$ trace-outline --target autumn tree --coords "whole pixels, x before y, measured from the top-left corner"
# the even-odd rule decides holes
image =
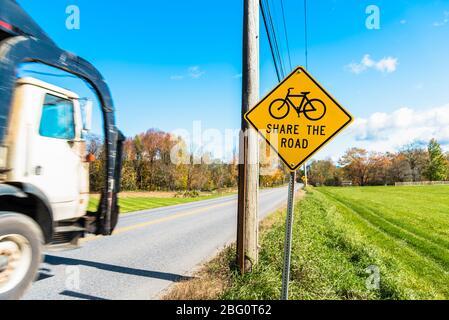
[[[341,184],[341,176],[337,173],[339,171],[334,163],[331,159],[326,159],[328,160],[312,161],[308,168],[308,180],[310,184],[317,186],[323,185],[330,186],[336,186]]]
[[[414,180],[414,173],[411,167],[410,161],[409,160],[404,153],[400,153],[396,154],[390,154],[390,165],[387,172],[387,178],[388,184],[393,184],[397,182],[410,182]]]
[[[122,171],[121,174],[121,190],[125,190],[130,191],[138,190],[137,181],[137,175],[135,162],[136,156],[136,151],[134,147],[133,140],[131,139],[124,140],[123,147]]]
[[[270,175],[266,175],[260,176],[259,182],[261,187],[272,187],[283,184],[285,181],[285,173],[282,167],[279,166],[278,168],[273,171]]]
[[[90,188],[90,192],[100,192],[104,186],[104,182],[106,173],[104,164],[105,156],[103,140],[101,136],[93,134],[89,134],[86,138],[86,148],[87,153],[91,154],[95,157],[95,161],[89,164]]]
[[[387,154],[373,152],[369,154],[367,160],[367,164],[368,168],[367,173],[366,183],[370,185],[387,185],[389,181],[388,173],[392,163],[392,155],[389,153],[385,153]]]
[[[367,184],[368,176],[369,164],[368,157],[368,153],[365,149],[357,148],[352,148],[348,150],[339,161],[339,164],[342,166],[346,176],[351,179],[353,183],[357,185],[364,186]]]
[[[428,165],[428,152],[417,143],[413,143],[406,146],[400,150],[399,154],[400,154],[405,158],[408,163],[410,170],[411,177],[411,181],[417,182],[418,181],[422,181],[424,177],[424,173]]]

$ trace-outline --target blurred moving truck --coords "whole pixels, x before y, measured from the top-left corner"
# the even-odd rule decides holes
[[[119,213],[117,198],[120,182],[121,160],[123,136],[115,125],[114,110],[109,89],[99,72],[87,61],[58,47],[14,0],[0,0],[0,299],[19,299],[30,286],[37,275],[44,245],[48,247],[66,248],[76,246],[79,239],[88,234],[110,235],[116,226]],[[74,74],[92,87],[100,103],[103,119],[106,156],[103,188],[98,208],[95,212],[88,212],[89,190],[89,164],[94,157],[86,152],[86,136],[91,126],[92,103],[81,103],[77,94],[33,78],[17,78],[17,71],[22,63],[37,62]]]

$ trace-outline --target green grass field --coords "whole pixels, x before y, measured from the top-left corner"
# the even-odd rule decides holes
[[[230,193],[217,193],[210,195],[206,195],[193,198],[179,198],[171,197],[159,198],[155,197],[129,196],[119,198],[120,212],[122,213],[126,213],[143,210],[153,209],[161,207],[169,206],[192,202],[210,199],[223,196],[231,195],[235,193],[228,192]],[[88,210],[95,211],[98,205],[99,201],[97,197],[95,198],[91,197],[89,204]]]
[[[449,299],[449,186],[424,186],[418,187],[319,188],[310,190],[304,200],[297,207],[295,218],[292,265],[291,299]],[[285,216],[278,214],[273,227],[262,235],[262,248],[260,258],[260,264],[251,275],[241,276],[234,272],[229,286],[221,296],[225,299],[278,299],[280,295],[281,285]],[[367,286],[367,281],[372,284],[367,268],[375,265],[380,271],[380,289]]]

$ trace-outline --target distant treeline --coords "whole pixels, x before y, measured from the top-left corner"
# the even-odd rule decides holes
[[[187,150],[183,150],[186,161],[177,164],[173,163],[172,154],[175,147],[182,144],[181,138],[172,136],[168,133],[152,129],[125,141],[124,146],[123,164],[121,186],[122,191],[211,191],[237,187],[238,179],[238,161],[236,157],[230,163],[226,163],[221,160],[213,160],[208,153],[194,155]],[[91,135],[88,146],[89,152],[95,155],[97,160],[90,165],[90,182],[91,192],[97,192],[102,189],[104,178],[104,151],[101,137]],[[280,185],[288,181],[288,173],[283,166],[279,166],[269,176],[261,176],[260,181],[261,186],[268,187]]]
[[[388,153],[369,152],[366,150],[358,148],[353,148],[346,151],[337,164],[330,160],[314,161],[310,163],[309,170],[309,182],[313,185],[340,186],[349,182],[358,186],[392,185],[399,182],[442,181],[448,180],[449,170],[449,154],[445,154],[437,141],[434,139],[429,142],[427,149],[417,144],[412,144],[404,147],[399,151],[395,153]]]
[[[212,191],[238,187],[238,160],[236,155],[230,163],[226,163],[221,160],[212,160],[210,154],[206,153],[198,155],[185,149],[183,157],[188,159],[179,164],[172,160],[174,147],[183,143],[182,139],[158,130],[153,129],[125,140],[123,159],[121,187],[122,191]],[[308,166],[308,182],[313,185],[338,186],[350,184],[360,186],[393,185],[398,182],[442,181],[449,180],[449,154],[444,153],[439,143],[433,139],[426,148],[416,144],[406,146],[396,153],[388,153],[369,152],[365,149],[355,148],[349,149],[336,163],[330,159],[310,162]],[[104,152],[102,140],[99,136],[90,136],[88,146],[89,152],[94,154],[97,159],[90,165],[90,176],[91,192],[99,192],[103,186],[104,176]],[[280,164],[269,170],[262,170],[266,174],[260,177],[260,186],[265,187],[277,186],[288,182],[288,172],[284,166]],[[272,166],[271,162],[261,165],[261,169]],[[301,170],[299,177],[304,174]],[[263,151],[260,158],[264,157]]]

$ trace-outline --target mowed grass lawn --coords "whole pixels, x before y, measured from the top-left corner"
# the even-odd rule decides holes
[[[337,223],[347,232],[354,233],[355,240],[372,252],[372,256],[377,258],[383,277],[397,292],[399,297],[409,298],[440,299],[449,299],[449,186],[416,186],[414,187],[382,187],[360,188],[321,188],[317,191],[326,196],[339,213]]]
[[[449,299],[449,186],[425,186],[421,187],[315,188],[309,189],[306,196],[296,208],[294,228],[291,285],[290,299]],[[285,223],[285,213],[274,215],[274,225],[262,234],[261,241],[260,264],[252,274],[241,276],[234,271],[224,280],[227,284],[218,298],[229,299],[279,299],[281,291],[282,266]],[[368,270],[380,270],[380,279],[379,286],[374,285],[375,279]]]
[[[175,205],[198,201],[210,199],[234,194],[230,192],[228,193],[218,193],[210,195],[205,195],[197,197],[192,198],[174,197],[161,197],[163,198],[156,197],[134,196],[128,196],[119,197],[120,213],[126,213],[157,208],[162,207]],[[93,211],[97,209],[99,200],[98,197],[91,197],[89,203],[88,210]]]

